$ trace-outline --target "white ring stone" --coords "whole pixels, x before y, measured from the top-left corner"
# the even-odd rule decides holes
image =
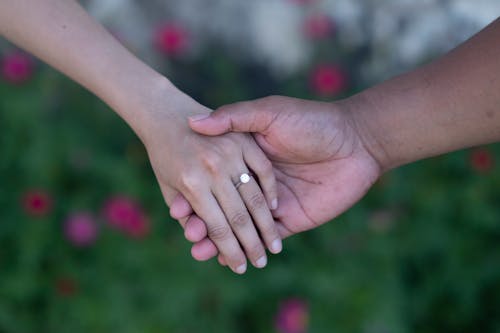
[[[243,184],[245,184],[249,182],[251,178],[249,174],[245,173],[243,173],[240,177],[240,182]]]

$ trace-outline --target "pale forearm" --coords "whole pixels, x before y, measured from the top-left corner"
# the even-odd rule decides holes
[[[483,31],[461,46],[440,59],[424,67],[381,84],[353,97],[353,102],[363,104],[363,110],[356,111],[361,130],[365,133],[365,142],[385,170],[420,159],[467,147],[494,142],[500,140],[500,43],[500,21],[498,20]]]
[[[14,43],[32,53],[87,88],[98,96],[123,117],[141,136],[139,123],[144,122],[143,106],[151,100],[153,94],[160,90],[165,94],[170,90],[177,91],[166,79],[143,63],[122,46],[115,38],[98,23],[92,19],[75,0],[0,0],[0,33]]]

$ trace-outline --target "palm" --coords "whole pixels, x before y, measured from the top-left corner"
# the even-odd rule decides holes
[[[322,224],[341,214],[359,200],[377,179],[380,173],[378,165],[368,152],[364,148],[346,114],[333,109],[331,104],[304,101],[295,99],[281,98],[281,102],[262,106],[274,115],[273,120],[264,133],[255,135],[257,142],[272,161],[278,180],[279,207],[274,213],[275,218],[283,225],[282,232],[286,236],[310,229]]]

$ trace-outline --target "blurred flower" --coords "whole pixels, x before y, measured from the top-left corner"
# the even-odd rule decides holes
[[[491,170],[494,166],[494,161],[493,156],[489,150],[485,148],[477,148],[472,150],[469,157],[471,168],[478,172],[487,172]]]
[[[381,209],[372,212],[369,217],[368,221],[368,225],[373,232],[384,233],[388,232],[394,225],[396,218],[396,212],[388,209]]]
[[[74,279],[66,277],[61,277],[56,280],[55,284],[55,288],[58,295],[66,297],[70,297],[74,295],[78,292],[78,287],[77,283]]]
[[[340,93],[345,89],[347,85],[347,81],[346,77],[342,71],[338,66],[334,65],[324,64],[326,65],[320,65],[315,68],[311,74],[310,80],[311,86],[314,92],[319,95],[324,96],[334,96]]]
[[[146,236],[150,229],[149,220],[143,210],[135,201],[130,198],[122,196],[116,196],[108,200],[104,206],[104,215],[110,225],[120,230],[131,237],[140,238]]]
[[[161,52],[169,56],[175,56],[179,55],[183,53],[187,50],[188,44],[188,34],[184,27],[176,23],[166,23],[158,28],[156,31],[154,40],[156,48]]]
[[[332,19],[328,15],[321,13],[316,14],[312,15],[307,18],[304,24],[304,29],[306,36],[312,39],[323,39],[329,37],[334,31],[334,25]]]
[[[42,217],[47,215],[51,212],[53,204],[51,196],[46,191],[42,190],[30,190],[23,195],[22,200],[22,206],[25,212],[29,215],[37,217]]]
[[[284,333],[303,333],[307,332],[308,325],[309,321],[309,311],[308,306],[303,300],[297,299],[289,299],[281,303],[276,317],[276,327],[279,332]]]
[[[71,243],[75,246],[80,247],[86,247],[92,245],[95,241],[97,237],[98,229],[96,222],[92,215],[88,213],[83,212],[70,215],[66,220],[64,226],[64,233],[67,239]]]
[[[22,83],[30,79],[33,73],[33,62],[31,58],[27,55],[23,53],[19,52],[14,52],[4,56],[1,62],[2,77],[3,77],[5,81],[16,84]]]

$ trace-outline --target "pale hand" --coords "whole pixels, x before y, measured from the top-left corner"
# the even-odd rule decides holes
[[[364,146],[355,119],[347,108],[348,102],[334,104],[308,101],[284,97],[268,97],[260,100],[225,106],[214,112],[209,118],[197,121],[190,121],[191,129],[206,135],[218,135],[229,132],[253,132],[256,141],[271,161],[278,181],[278,191],[279,207],[272,212],[283,238],[321,225],[341,214],[362,198],[381,174],[381,167]],[[200,218],[192,216],[186,225],[186,238],[197,243],[193,246],[192,253],[197,260],[206,260],[216,255],[217,251],[213,244],[206,236],[206,230]],[[171,208],[172,215],[178,218],[187,216],[192,213],[183,198],[178,196]]]

